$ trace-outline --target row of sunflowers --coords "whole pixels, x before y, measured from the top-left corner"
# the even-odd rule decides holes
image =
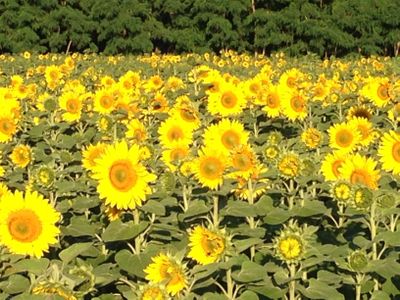
[[[0,299],[43,299],[52,295],[58,299],[360,299],[391,299],[400,293],[400,266],[398,254],[400,246],[398,180],[400,172],[400,61],[394,58],[375,57],[346,60],[321,60],[312,56],[294,59],[279,53],[270,57],[225,51],[217,55],[209,54],[122,56],[107,57],[91,54],[40,54],[0,55],[0,177]]]

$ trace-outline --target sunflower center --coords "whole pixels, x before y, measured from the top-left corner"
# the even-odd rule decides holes
[[[260,89],[260,88],[259,84],[255,83],[251,83],[253,84],[250,84],[249,89],[252,93],[256,94]]]
[[[288,77],[286,81],[286,85],[290,88],[294,88],[296,85],[296,78],[294,77]]]
[[[380,99],[385,100],[389,99],[390,95],[389,97],[389,93],[388,86],[386,85],[380,85],[377,90],[377,95]]]
[[[338,178],[340,177],[340,173],[339,169],[341,166],[343,162],[342,160],[337,160],[333,162],[332,167],[332,171],[334,175]]]
[[[285,258],[288,259],[294,259],[298,257],[300,255],[302,246],[298,239],[292,237],[288,237],[280,242],[279,247],[280,251]]]
[[[290,105],[292,109],[296,112],[303,112],[305,107],[305,102],[303,98],[299,96],[295,96],[290,99]]]
[[[205,235],[201,240],[201,244],[202,248],[207,256],[213,256],[221,254],[224,250],[224,243],[221,237]]]
[[[223,94],[221,98],[221,103],[224,107],[229,109],[235,107],[238,101],[237,97],[233,92],[229,91]]]
[[[234,168],[235,168],[241,171],[245,171],[250,169],[252,165],[252,161],[249,155],[250,154],[243,153],[239,153],[235,155],[234,154],[233,160],[232,160]]]
[[[350,146],[353,140],[353,134],[348,130],[342,129],[344,130],[340,130],[336,135],[336,142],[339,147],[345,148]]]
[[[187,152],[183,149],[177,148],[179,149],[173,149],[170,153],[170,159],[173,161],[177,161],[181,160],[185,157]]]
[[[7,118],[2,118],[4,119],[0,119],[0,132],[6,135],[10,135],[14,133],[16,128],[16,127],[14,123],[11,119]]]
[[[267,106],[274,109],[279,107],[280,102],[279,100],[279,96],[277,94],[273,93],[272,93],[268,95],[266,101]]]
[[[69,113],[75,114],[79,112],[79,107],[80,107],[78,99],[68,99],[66,104],[66,108]]]
[[[359,170],[357,169],[353,171],[350,177],[350,182],[353,184],[362,184],[368,186],[370,182],[368,174],[366,174],[363,170]]]
[[[113,103],[113,99],[112,97],[108,95],[105,95],[100,98],[100,104],[103,108],[108,109],[112,107]]]
[[[168,138],[171,142],[172,141],[178,140],[183,138],[184,136],[183,130],[178,126],[173,126],[168,132]]]
[[[220,178],[223,172],[223,166],[221,162],[218,158],[212,157],[207,157],[201,162],[200,166],[200,170],[203,176],[207,178],[208,179],[215,179]]]
[[[34,241],[38,239],[42,232],[42,225],[41,221],[35,212],[29,209],[21,209],[10,214],[7,221],[8,227],[9,232],[13,239],[23,243],[29,243]]]
[[[224,132],[221,138],[221,141],[224,146],[228,149],[230,150],[240,145],[240,137],[238,133],[232,130],[228,130]]]
[[[59,72],[56,70],[52,70],[49,72],[49,76],[53,81],[57,81],[59,77]]]
[[[193,122],[197,120],[195,113],[189,109],[185,108],[182,108],[180,111],[180,115],[182,118],[184,120],[188,122]]]
[[[395,142],[397,143],[393,144],[392,149],[392,157],[393,157],[395,161],[400,162],[400,142]]]
[[[113,163],[109,171],[109,177],[110,181],[114,188],[122,192],[128,191],[136,184],[137,180],[137,174],[134,169],[130,161],[126,160],[120,160]]]

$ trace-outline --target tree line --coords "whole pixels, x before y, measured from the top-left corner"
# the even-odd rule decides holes
[[[1,0],[0,5],[0,53],[29,51],[36,52],[102,52],[106,54],[129,53],[141,53],[154,51],[178,53],[189,52],[217,52],[223,49],[268,53],[275,51],[284,51],[291,55],[300,55],[308,53],[315,53],[322,57],[331,55],[342,56],[353,53],[365,55],[375,54],[397,56],[400,48],[400,0],[150,0],[110,0],[104,1],[90,0]]]

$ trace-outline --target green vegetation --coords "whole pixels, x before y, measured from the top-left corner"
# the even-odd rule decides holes
[[[311,52],[323,56],[341,56],[353,53],[366,55],[375,54],[397,56],[399,52],[400,38],[399,0],[209,0],[113,0],[107,1],[85,0],[33,0],[29,1],[15,0],[3,0],[0,9],[0,52],[19,52],[27,50],[41,52],[61,52],[78,51],[103,52],[107,54],[126,53],[139,53],[152,51],[171,52],[199,52],[212,51],[217,52],[222,49],[233,49],[239,51],[264,52],[268,53],[282,50],[292,55],[299,55]]]

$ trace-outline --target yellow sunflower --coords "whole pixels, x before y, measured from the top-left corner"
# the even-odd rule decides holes
[[[96,159],[100,158],[104,153],[107,146],[106,144],[102,143],[98,143],[95,145],[90,145],[84,149],[82,155],[83,157],[82,162],[83,166],[86,170],[93,171],[94,171],[94,167],[96,166]]]
[[[334,181],[338,180],[341,176],[340,169],[343,164],[346,160],[347,159],[347,155],[339,153],[340,152],[336,152],[326,155],[322,162],[321,167],[321,171],[326,181]]]
[[[373,128],[373,124],[368,120],[364,118],[356,117],[355,117],[348,121],[348,125],[356,127],[360,134],[360,137],[359,144],[363,146],[367,146],[373,141],[376,134]]]
[[[230,151],[234,150],[237,147],[247,144],[249,136],[249,133],[245,131],[243,124],[242,124],[235,120],[223,119],[219,123],[211,125],[205,130],[204,135],[204,143],[206,147],[213,147],[217,148],[222,151],[225,155],[229,155]]]
[[[303,92],[299,90],[287,89],[283,91],[281,95],[282,103],[282,111],[285,116],[291,121],[300,120],[304,120],[308,113],[308,99]]]
[[[171,148],[163,150],[161,159],[168,167],[172,172],[175,172],[177,168],[183,161],[187,159],[188,155],[190,154],[188,146],[183,144],[175,143]]]
[[[361,136],[357,128],[354,124],[342,123],[340,124],[335,124],[331,126],[328,130],[329,138],[330,142],[329,144],[331,148],[335,149],[339,152],[343,154],[352,152],[355,149],[361,138]]]
[[[73,122],[78,121],[81,117],[82,108],[83,106],[81,97],[74,92],[66,92],[61,95],[59,99],[59,104],[60,108],[64,110],[66,112],[63,112],[62,117],[63,120],[69,122]]]
[[[380,179],[380,175],[379,170],[376,170],[377,162],[371,158],[366,157],[359,154],[356,154],[349,157],[342,165],[340,169],[341,179],[347,180],[353,184],[361,184],[366,186],[371,189],[378,189],[378,180]]]
[[[386,171],[391,171],[393,174],[398,175],[400,174],[400,134],[393,131],[389,131],[382,136],[381,143],[378,149],[378,155],[381,157],[380,160],[382,163],[382,168]]]
[[[233,169],[233,172],[229,174],[229,177],[240,177],[247,180],[251,176],[258,164],[255,152],[249,145],[245,145],[235,148],[231,153],[229,157],[230,163]]]
[[[318,129],[311,127],[307,129],[301,134],[301,139],[302,141],[308,148],[313,149],[317,148],[320,144],[322,140],[322,134]]]
[[[152,283],[162,283],[165,285],[167,292],[173,296],[179,293],[187,287],[187,279],[184,270],[184,266],[172,256],[162,253],[152,258],[152,263],[148,265],[144,271],[147,274],[145,278]]]
[[[212,231],[202,226],[197,226],[189,233],[189,244],[190,250],[188,254],[188,257],[193,259],[200,264],[204,265],[216,262],[221,259],[223,255],[226,248],[226,239],[222,232]]]
[[[299,175],[302,168],[302,162],[298,154],[297,154],[293,152],[289,152],[284,154],[283,154],[281,158],[279,159],[278,164],[277,166],[280,173],[284,178],[293,178]]]
[[[207,108],[210,113],[215,116],[219,115],[223,117],[230,116],[238,115],[242,112],[246,105],[246,99],[242,91],[236,86],[230,83],[224,82],[220,85],[220,89],[218,93],[212,93],[208,95],[208,103]]]
[[[364,105],[360,105],[356,106],[351,106],[346,115],[346,119],[349,120],[355,117],[360,118],[364,118],[368,120],[371,120],[373,113],[372,109]]]
[[[129,139],[133,139],[135,142],[140,143],[146,140],[148,136],[147,131],[144,125],[141,121],[137,119],[132,119],[127,125],[127,130],[125,134],[125,136]]]
[[[393,98],[392,91],[391,92],[392,87],[390,82],[388,78],[382,77],[370,77],[366,83],[360,91],[360,94],[365,97],[372,101],[377,107],[383,107],[387,105]]]
[[[147,284],[144,286],[140,286],[139,289],[137,297],[138,300],[168,300],[169,298],[165,289],[161,284]]]
[[[203,187],[207,187],[216,190],[223,182],[223,177],[227,164],[226,160],[227,160],[226,156],[221,153],[218,149],[214,148],[204,148],[199,151],[199,156],[196,160],[193,167],[195,176],[202,185]]]
[[[31,161],[32,157],[32,151],[30,147],[26,145],[19,145],[14,148],[10,156],[10,158],[14,165],[19,166],[17,167],[23,168],[27,166]]]
[[[115,206],[119,209],[133,209],[137,206],[140,206],[146,198],[146,195],[151,193],[151,189],[148,184],[156,179],[156,175],[149,173],[140,161],[141,149],[137,144],[129,148],[125,140],[109,146],[105,149],[105,153],[96,160],[96,165],[93,167],[94,171],[93,178],[98,180],[97,190],[101,199],[105,199],[105,205]]]
[[[114,95],[112,90],[110,89],[99,89],[101,90],[97,90],[94,96],[93,110],[98,113],[107,115],[111,113],[115,108],[117,102]]]
[[[43,197],[36,192],[32,193],[28,192],[23,195],[22,192],[17,191],[13,194],[8,192],[0,199],[0,243],[8,248],[12,253],[17,254],[33,256],[38,257],[42,257],[44,252],[47,252],[50,244],[55,244],[60,230],[55,224],[59,221],[60,215]]]
[[[191,128],[186,125],[185,123],[178,119],[169,118],[163,122],[160,126],[158,130],[159,138],[161,145],[166,148],[170,148],[176,143],[178,143],[186,145],[190,145],[192,142],[192,132]]]
[[[12,113],[8,112],[4,112],[0,109],[0,143],[2,143],[9,142],[17,131],[17,128],[18,124]]]
[[[291,68],[293,69],[288,70],[281,75],[279,79],[279,85],[289,89],[295,89],[300,86],[301,82],[304,78],[304,74],[299,70],[295,68]]]
[[[278,87],[279,86],[272,85],[259,97],[261,97],[261,101],[265,104],[263,108],[263,111],[265,111],[268,117],[272,118],[277,117],[280,115],[282,107],[281,102],[281,97],[280,93],[281,93]]]

